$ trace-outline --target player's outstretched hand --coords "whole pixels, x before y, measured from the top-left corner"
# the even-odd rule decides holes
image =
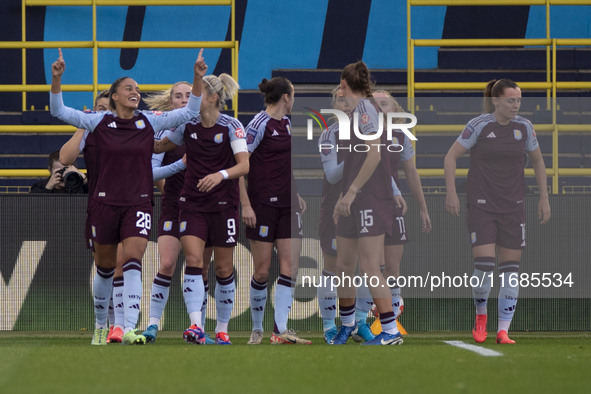
[[[58,58],[52,65],[52,76],[55,77],[61,77],[63,74],[65,70],[65,63],[62,52],[61,48],[58,48],[59,53],[59,57]]]
[[[194,66],[194,71],[196,76],[204,77],[206,73],[208,68],[208,67],[204,60],[203,55],[202,57],[203,51],[203,47],[199,52],[197,59]]]

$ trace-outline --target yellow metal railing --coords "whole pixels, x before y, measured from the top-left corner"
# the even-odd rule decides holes
[[[22,26],[22,41],[0,41],[0,49],[22,49],[22,85],[10,84],[0,85],[0,92],[22,92],[22,111],[27,111],[27,92],[50,91],[50,85],[29,85],[26,81],[27,58],[25,49],[66,48],[92,48],[93,56],[92,84],[76,85],[63,85],[63,91],[92,91],[95,98],[98,91],[111,86],[98,83],[98,49],[103,48],[218,48],[231,50],[231,73],[234,79],[238,81],[238,50],[239,44],[235,38],[235,0],[130,0],[126,1],[116,0],[22,0],[21,14]],[[164,41],[121,41],[97,41],[97,6],[231,6],[231,36],[230,41],[178,41],[174,42]],[[92,41],[26,41],[26,9],[30,6],[92,6]],[[165,85],[140,85],[140,88],[147,90],[164,89],[170,87],[170,83]],[[237,116],[237,94],[233,101],[234,112]],[[29,131],[40,131],[33,126]]]
[[[100,90],[109,88],[111,84],[101,84],[98,80],[98,49],[109,48],[216,48],[231,50],[231,75],[238,82],[238,56],[239,44],[235,36],[235,0],[130,0],[126,1],[116,0],[22,0],[21,14],[22,30],[22,41],[0,41],[0,49],[22,49],[22,84],[0,84],[0,92],[22,92],[22,111],[27,111],[27,92],[49,92],[51,85],[27,84],[26,76],[27,62],[26,49],[60,48],[93,48],[92,84],[68,84],[62,85],[62,91],[93,92],[94,98]],[[230,41],[127,41],[123,42],[115,41],[97,41],[97,6],[231,6],[231,14],[230,20],[231,30]],[[26,9],[30,6],[92,6],[92,41],[26,41]],[[0,133],[73,133],[76,129],[72,126],[40,125],[0,125]],[[44,177],[50,173],[45,169],[18,169],[12,170],[0,169],[0,177]],[[168,89],[172,84],[139,84],[141,90],[149,91]],[[237,117],[238,99],[237,93],[233,99],[233,109]]]
[[[550,5],[591,5],[591,1],[587,0],[407,0],[407,60],[408,72],[407,79],[408,105],[411,112],[415,113],[415,91],[420,90],[484,90],[487,82],[415,82],[414,52],[415,47],[478,46],[546,46],[546,82],[517,82],[522,89],[529,89],[546,90],[547,98],[547,108],[552,110],[552,124],[534,125],[536,131],[552,131],[552,168],[546,170],[548,176],[552,176],[552,192],[556,194],[559,190],[559,176],[591,176],[591,169],[569,168],[558,168],[558,140],[559,132],[591,132],[591,125],[571,125],[557,124],[556,113],[557,109],[556,98],[558,89],[591,89],[591,82],[567,81],[558,82],[556,72],[556,58],[558,46],[591,46],[591,39],[552,39],[550,32]],[[411,6],[459,6],[504,6],[533,5],[545,6],[546,12],[546,38],[540,39],[413,39],[411,27]],[[463,129],[464,125],[417,125],[415,132],[459,132]],[[419,169],[419,175],[424,176],[443,176],[443,169]],[[465,175],[466,169],[458,169],[457,175]],[[533,170],[526,169],[525,174],[529,176],[533,175]]]

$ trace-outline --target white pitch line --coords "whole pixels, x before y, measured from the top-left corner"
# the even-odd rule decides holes
[[[474,345],[463,343],[465,342],[454,340],[456,341],[443,341],[443,342],[452,346],[468,350],[476,353],[482,356],[488,357],[492,357],[503,356],[503,354],[499,352],[489,349]]]

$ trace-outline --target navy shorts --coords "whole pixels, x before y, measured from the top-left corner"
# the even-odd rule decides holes
[[[508,213],[496,213],[485,211],[470,203],[467,212],[467,224],[472,247],[489,244],[494,244],[504,248],[516,250],[525,248],[526,244],[525,227],[525,206],[519,211]]]
[[[392,222],[394,206],[392,200],[385,200],[371,199],[367,198],[362,200],[353,202],[350,209],[351,213],[348,217],[339,217],[336,229],[336,235],[340,237],[353,239],[392,233]]]
[[[147,201],[141,204],[132,206],[120,206],[108,205],[97,202],[89,206],[88,216],[89,220],[92,243],[105,244],[117,244],[126,238],[135,237],[139,237],[149,239],[152,221],[152,211],[153,209],[151,201]]]
[[[257,204],[253,207],[256,217],[256,228],[246,228],[245,232],[248,239],[257,241],[268,242],[273,242],[277,239],[303,238],[303,227],[301,217],[301,213],[294,210],[290,207],[275,207],[262,204]]]
[[[404,216],[402,214],[402,207],[398,208],[394,206],[394,210],[391,235],[388,234],[385,236],[384,245],[389,246],[398,245],[402,245],[409,242],[408,235],[406,229]]]
[[[237,207],[229,208],[223,211],[213,212],[201,212],[181,205],[180,209],[179,224],[179,232],[181,237],[188,235],[197,237],[205,241],[207,247],[233,247],[237,245],[239,216]]]

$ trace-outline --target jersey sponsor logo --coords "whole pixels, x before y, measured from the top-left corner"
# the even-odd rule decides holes
[[[143,235],[148,235],[148,233],[146,229],[144,229],[146,228],[142,229],[139,233]]]
[[[246,141],[247,139],[247,144],[252,144],[254,141],[255,136],[249,133],[247,135]]]
[[[270,135],[274,136],[278,136],[280,134],[275,130],[272,131],[274,132]]]
[[[220,201],[219,200],[218,205],[227,205],[227,201]]]
[[[163,114],[163,112],[161,111],[153,111],[154,116],[155,115],[159,115],[158,116]]]
[[[110,123],[107,126],[107,127],[112,128],[117,128],[116,122],[114,121]]]
[[[187,226],[187,222],[185,221],[184,221],[180,223],[180,232],[184,232],[185,231]]]
[[[196,133],[192,133],[191,135],[190,133],[190,137],[193,139],[197,140],[198,138]]]
[[[239,128],[235,130],[235,136],[238,138],[243,138],[245,137],[244,130],[241,128]]]
[[[139,120],[135,122],[135,124],[138,129],[142,129],[146,127],[145,122],[143,120]]]
[[[365,125],[366,124],[369,122],[369,115],[366,113],[361,116],[361,123]]]
[[[479,204],[486,204],[486,200],[484,199],[478,199],[477,202]]]
[[[518,141],[522,139],[522,134],[520,130],[514,129],[516,130],[513,130],[515,140],[519,140]]]
[[[488,134],[487,137],[488,138],[496,138],[496,134],[495,136],[494,132],[492,132]]]
[[[470,235],[470,240],[472,244],[475,244],[477,240],[476,233],[474,232],[473,231]]]
[[[104,192],[99,192],[98,195],[100,197],[106,197],[106,193]]]
[[[214,142],[218,144],[222,143],[223,141],[223,134],[221,133],[217,134],[216,134],[214,138]]]
[[[226,242],[227,243],[234,243],[236,242],[234,238],[235,237],[230,236]]]
[[[276,202],[278,201],[278,197],[271,197],[270,200],[270,202]]]
[[[267,237],[269,232],[269,227],[267,226],[260,226],[259,232],[259,236],[263,237]]]
[[[471,126],[467,126],[462,133],[462,135],[461,135],[463,139],[469,139],[473,132],[474,131],[472,127]]]
[[[163,227],[163,231],[171,231],[172,227],[172,221],[165,221]]]
[[[181,197],[180,196],[179,201],[184,202],[186,201],[186,198],[185,197]]]

